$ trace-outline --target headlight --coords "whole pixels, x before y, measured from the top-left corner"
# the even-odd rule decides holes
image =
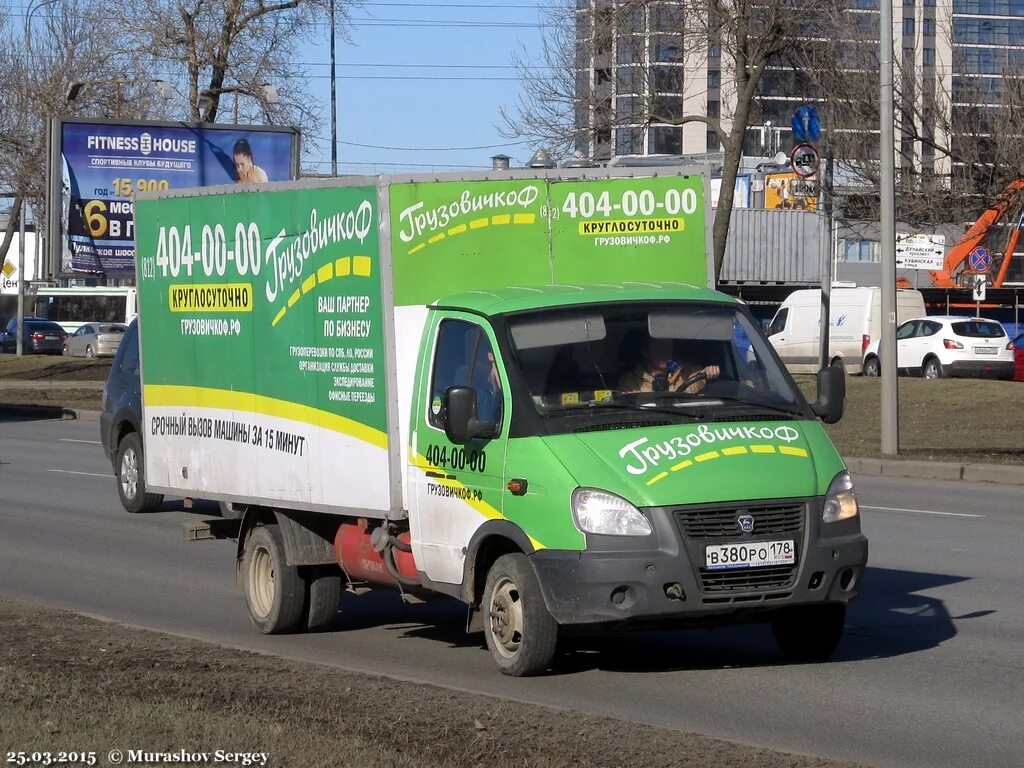
[[[643,536],[652,534],[651,525],[645,516],[633,505],[624,499],[614,494],[600,490],[585,488],[577,488],[572,495],[571,504],[574,517],[579,528],[586,533],[625,536]]]
[[[859,508],[850,474],[844,471],[838,474],[832,482],[826,495],[822,516],[823,522],[830,523],[857,517],[859,513]]]

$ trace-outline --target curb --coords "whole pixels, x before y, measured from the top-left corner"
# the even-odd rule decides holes
[[[59,406],[17,405],[0,404],[0,417],[12,417],[31,420],[66,419],[88,421],[99,421],[101,412],[97,410],[76,409]]]
[[[845,458],[845,463],[851,473],[862,475],[925,480],[957,481],[1024,486],[1024,466],[1010,465],[921,461],[919,460],[887,460],[872,458]]]

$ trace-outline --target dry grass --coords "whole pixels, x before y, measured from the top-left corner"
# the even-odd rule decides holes
[[[900,454],[905,458],[969,462],[1024,463],[1024,412],[1019,403],[1024,394],[1024,382],[965,379],[926,380],[918,378],[899,378],[900,427]],[[843,456],[872,457],[880,456],[881,429],[880,424],[881,380],[876,378],[847,377],[847,410],[841,422],[826,428]],[[809,400],[815,397],[814,378],[796,377]]]
[[[480,766],[538,768],[687,766],[691,768],[841,768],[850,764],[733,744],[703,737],[422,685],[411,684],[309,664],[301,664],[108,623],[0,598],[0,744],[6,750],[96,750],[102,767],[110,749],[268,752],[271,766],[358,766],[362,768],[410,768]]]
[[[10,354],[0,354],[0,379],[19,379],[105,381],[109,373],[111,358],[93,360],[46,355],[27,355],[20,357]]]

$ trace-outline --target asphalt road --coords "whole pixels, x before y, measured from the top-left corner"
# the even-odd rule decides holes
[[[849,613],[847,634],[835,659],[826,664],[784,665],[766,627],[648,633],[584,640],[561,663],[559,674],[527,681],[498,675],[479,637],[464,636],[464,612],[454,602],[404,606],[392,592],[344,599],[337,631],[312,636],[262,637],[250,627],[242,596],[234,587],[232,542],[185,543],[182,523],[210,511],[187,512],[172,502],[157,514],[130,517],[120,507],[110,469],[101,455],[96,422],[0,420],[0,594],[248,649],[697,732],[745,743],[900,768],[1019,766],[1024,758],[1024,516],[1021,490],[1007,487],[862,478],[857,482],[872,554],[863,597]]]

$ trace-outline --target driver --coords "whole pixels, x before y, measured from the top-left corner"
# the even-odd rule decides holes
[[[640,361],[635,367],[622,375],[618,382],[617,391],[624,393],[630,393],[660,391],[682,391],[688,394],[698,394],[707,382],[717,380],[720,374],[719,366],[712,365],[703,366],[690,360],[679,363],[672,361],[673,343],[671,339],[649,337],[645,343]],[[687,384],[684,390],[679,389],[682,384]]]

